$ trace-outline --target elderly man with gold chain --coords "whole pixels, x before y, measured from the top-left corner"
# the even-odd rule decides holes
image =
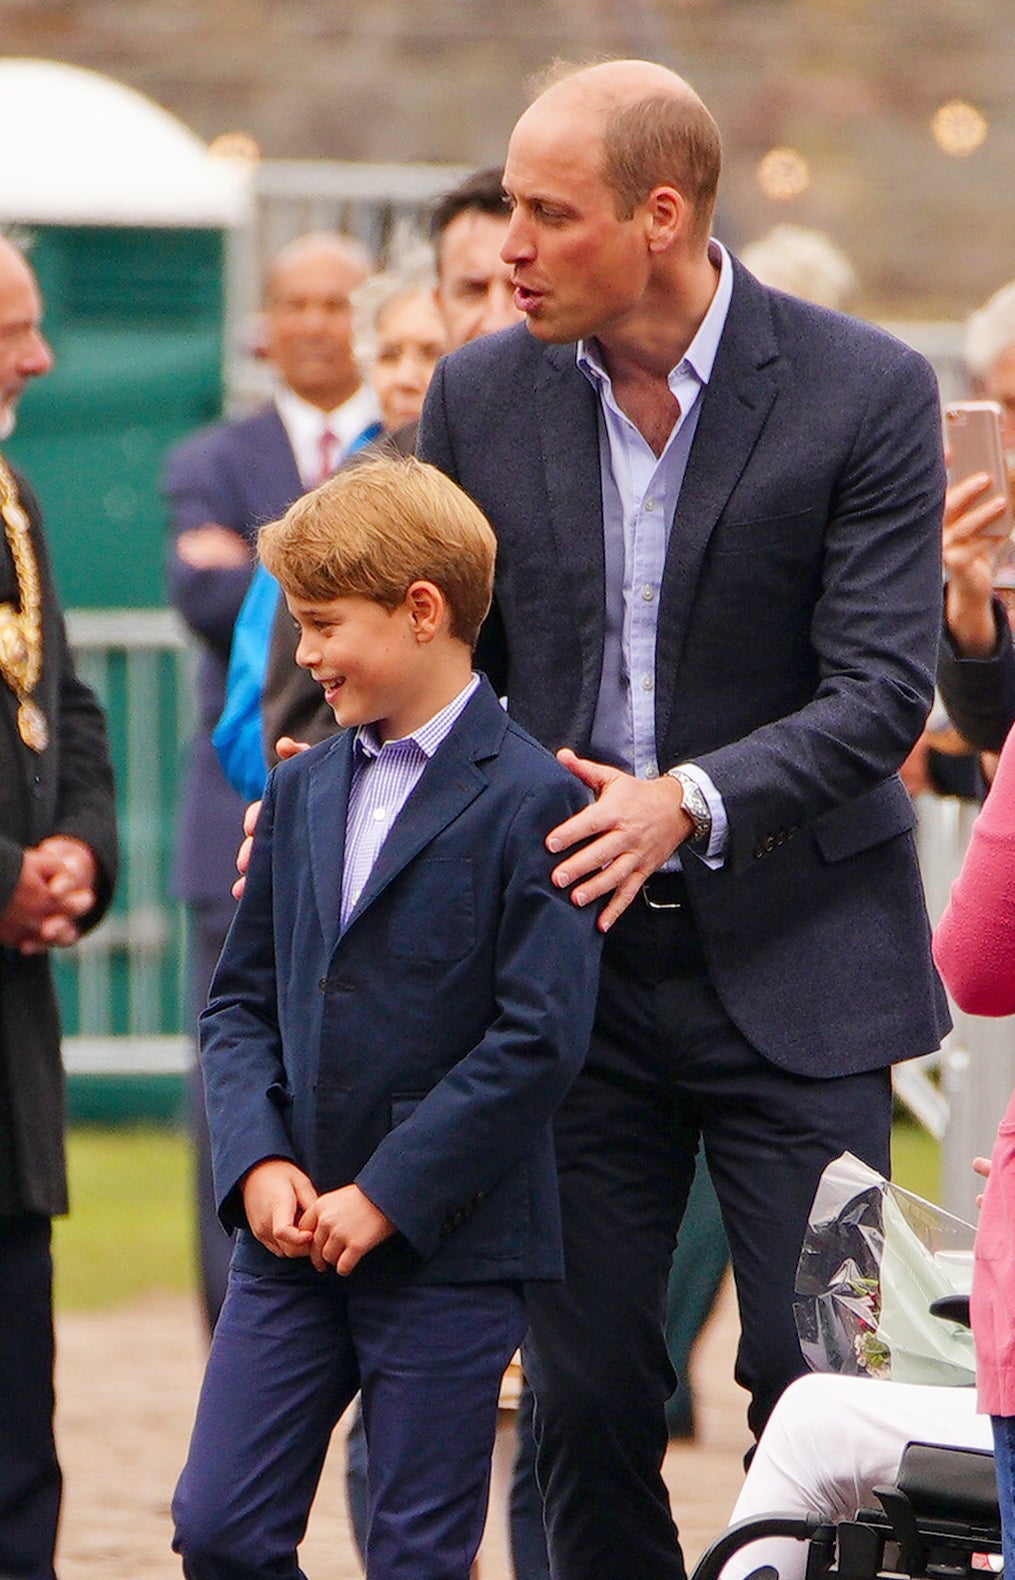
[[[50,1219],[67,1208],[59,1020],[48,950],[69,945],[100,918],[111,896],[117,859],[113,783],[103,716],[93,695],[75,674],[50,573],[37,502],[23,481],[0,456],[0,893],[0,1574],[23,1580],[51,1580],[62,1482],[53,1437],[53,1342]],[[39,331],[41,306],[34,276],[17,249],[0,239],[0,440],[13,430],[15,403],[30,378],[46,373],[53,359]]]

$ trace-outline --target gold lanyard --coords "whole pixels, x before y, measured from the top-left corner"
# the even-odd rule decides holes
[[[20,503],[14,477],[0,456],[0,510],[17,580],[19,609],[8,603],[0,603],[0,675],[18,699],[17,725],[22,740],[32,751],[41,752],[47,747],[49,736],[45,716],[31,696],[40,676],[42,657],[41,599],[37,565],[31,543],[29,518]]]

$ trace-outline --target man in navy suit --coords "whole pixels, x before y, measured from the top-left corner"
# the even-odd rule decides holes
[[[559,1279],[563,1264],[551,1116],[584,1057],[594,1011],[598,957],[594,919],[554,886],[542,831],[586,804],[585,790],[510,719],[472,667],[472,649],[491,596],[494,537],[478,509],[440,472],[411,459],[350,469],[302,500],[262,534],[262,559],[281,585],[300,632],[297,660],[317,678],[343,732],[278,767],[268,780],[242,899],[212,985],[200,1039],[220,1214],[240,1235],[214,1336],[188,1462],[175,1497],[176,1544],[190,1580],[247,1580],[298,1575],[296,1555],[334,1424],[359,1388],[370,1451],[366,1568],[371,1580],[466,1580],[483,1528],[501,1375],[526,1327],[522,1281]]]
[[[196,729],[190,747],[182,791],[173,890],[188,906],[191,926],[190,1006],[195,1021],[206,1001],[209,982],[232,915],[233,858],[244,805],[224,777],[210,738],[222,710],[233,626],[253,570],[252,543],[259,525],[282,514],[293,500],[339,465],[346,451],[378,417],[373,393],[362,384],[352,353],[350,293],[366,277],[370,261],[358,243],[342,236],[310,235],[291,243],[274,259],[266,284],[264,352],[277,378],[273,399],[250,416],[204,429],[171,450],[162,481],[174,529],[167,562],[170,597],[199,643]],[[202,1288],[208,1324],[213,1327],[223,1296],[231,1246],[216,1219],[202,1100],[196,1076],[191,1096],[191,1129],[195,1140],[198,1235]]]
[[[527,325],[457,351],[438,367],[423,411],[418,453],[447,470],[485,510],[499,538],[495,600],[478,656],[513,715],[595,791],[595,804],[547,834],[557,880],[580,907],[605,897],[603,975],[589,1061],[557,1116],[567,1281],[533,1294],[527,1371],[536,1389],[540,1468],[554,1580],[679,1580],[685,1571],[660,1470],[666,1439],[663,1405],[674,1385],[661,1330],[666,1274],[700,1139],[724,1210],[743,1326],[736,1375],[752,1395],[749,1418],[757,1434],[786,1383],[804,1370],[791,1312],[795,1266],[813,1192],[823,1166],[845,1148],[888,1171],[891,1061],[935,1049],[949,1020],[935,971],[912,836],[913,810],[896,772],[920,732],[931,701],[940,608],[941,449],[935,381],[925,361],[872,327],[763,288],[708,235],[720,164],[719,134],[706,108],[684,81],[651,62],[610,62],[557,79],[523,114],[510,141],[504,183],[514,213],[504,249]]]

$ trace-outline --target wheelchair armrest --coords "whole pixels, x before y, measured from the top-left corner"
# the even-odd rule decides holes
[[[755,1516],[737,1522],[716,1538],[703,1552],[691,1576],[691,1580],[716,1580],[729,1559],[742,1548],[757,1540],[770,1537],[786,1537],[808,1542],[824,1528],[828,1529],[830,1540],[834,1540],[834,1525],[817,1514],[810,1512],[803,1515],[775,1513]]]

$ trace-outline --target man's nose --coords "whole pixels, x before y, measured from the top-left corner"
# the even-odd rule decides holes
[[[500,252],[500,256],[503,262],[511,266],[524,258],[534,256],[534,250],[529,229],[520,208],[516,207],[511,212],[507,229]]]
[[[29,376],[37,376],[47,373],[54,364],[54,357],[50,346],[40,331],[32,329],[27,343],[21,365],[22,372]]]

